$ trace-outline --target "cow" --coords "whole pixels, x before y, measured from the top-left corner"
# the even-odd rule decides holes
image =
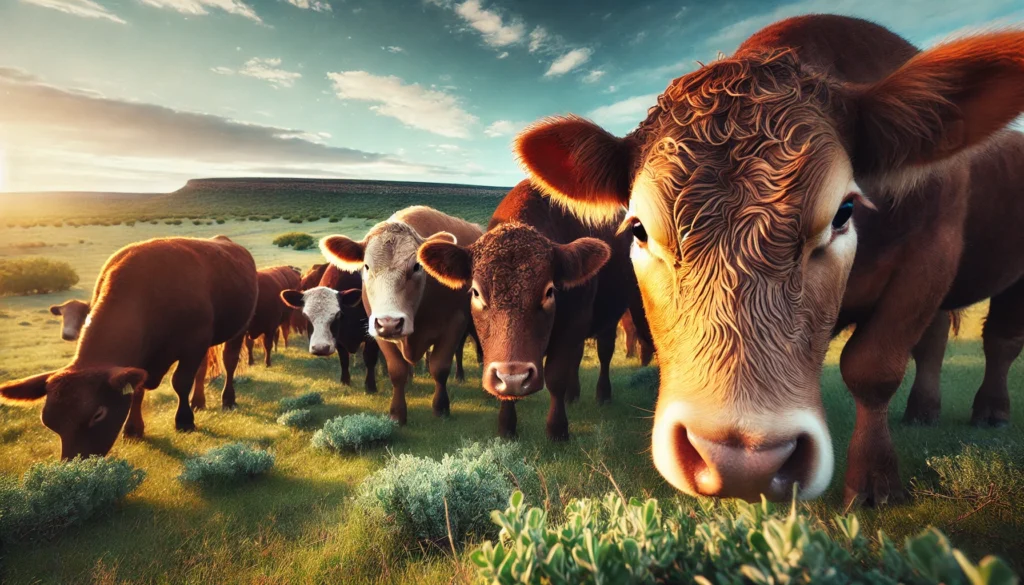
[[[313,288],[319,286],[322,278],[329,265],[328,263],[319,263],[306,270],[301,276],[299,286],[293,290],[305,291]],[[309,322],[301,310],[293,310],[291,313],[291,319],[290,326],[291,330],[308,337]]]
[[[327,264],[318,285],[307,290],[284,289],[280,295],[283,302],[294,310],[308,323],[309,353],[318,356],[329,356],[337,351],[341,367],[341,384],[351,386],[350,362],[349,355],[357,352],[362,343],[364,363],[366,367],[365,390],[367,394],[377,393],[376,371],[379,349],[376,341],[369,337],[367,316],[362,303],[361,274],[341,270],[335,266]]]
[[[434,416],[449,416],[451,407],[446,386],[453,358],[459,345],[463,343],[470,323],[469,296],[463,292],[450,289],[425,273],[417,258],[417,249],[426,241],[441,240],[468,245],[476,241],[483,232],[482,227],[425,206],[414,206],[399,211],[370,229],[361,242],[339,235],[325,237],[319,244],[327,260],[345,271],[360,272],[362,279],[362,301],[369,318],[369,332],[377,341],[386,361],[394,391],[389,415],[401,425],[408,423],[405,390],[414,366],[429,349],[428,368],[436,386],[431,404]]]
[[[171,382],[179,401],[174,422],[177,431],[195,430],[194,413],[188,402],[190,390],[203,392],[208,365],[221,353],[226,378],[221,400],[225,409],[235,407],[234,373],[247,327],[255,309],[258,289],[255,262],[247,250],[224,236],[208,239],[160,238],[131,244],[114,253],[103,266],[93,292],[89,324],[84,327],[73,360],[63,368],[0,385],[0,397],[6,402],[23,404],[45,398],[41,422],[60,436],[62,459],[108,454],[122,428],[125,438],[141,438],[145,432],[141,406],[145,391],[157,388],[173,363],[178,362]]]
[[[849,504],[879,505],[905,498],[888,424],[888,407],[915,347],[946,340],[949,311],[992,298],[983,337],[987,371],[973,405],[972,421],[987,426],[1007,423],[1009,410],[1006,374],[1024,341],[1024,135],[1003,128],[1024,110],[1024,31],[998,32],[968,37],[923,51],[879,25],[847,17],[816,15],[783,20],[753,35],[734,53],[673,81],[635,131],[620,139],[579,117],[552,118],[534,125],[517,136],[516,150],[538,188],[593,221],[613,218],[628,206],[623,226],[634,234],[632,255],[661,366],[661,380],[652,436],[654,465],[669,482],[686,493],[786,500],[796,483],[799,498],[815,498],[829,486],[834,460],[820,394],[820,373],[831,336],[851,325],[856,327],[842,352],[839,369],[856,403],[856,427],[848,451],[843,499]],[[924,386],[938,395],[937,378]]]
[[[454,243],[439,239],[426,242],[419,250],[419,260],[429,275],[456,291],[470,290],[472,317],[484,354],[482,383],[485,390],[500,400],[499,434],[506,437],[516,436],[516,401],[548,387],[551,402],[545,431],[551,440],[567,440],[570,431],[564,403],[578,399],[580,392],[578,371],[587,338],[596,337],[600,369],[595,398],[602,404],[612,399],[609,369],[614,350],[618,322],[628,305],[631,287],[637,287],[628,259],[630,234],[616,235],[614,226],[589,226],[546,199],[525,180],[511,190],[496,208],[485,235],[472,244]]]
[[[639,334],[631,312],[628,309],[623,315],[620,321],[625,337],[625,341],[626,357],[639,357],[642,366],[648,366],[653,358],[654,349],[652,343]]]
[[[261,339],[265,355],[265,367],[271,367],[271,351],[280,331],[281,325],[289,319],[292,309],[284,304],[280,297],[282,291],[296,288],[300,281],[300,275],[297,270],[289,266],[274,266],[258,270],[259,296],[256,310],[249,327],[245,342],[248,353],[248,365],[254,365],[253,349],[256,340]]]
[[[71,299],[62,304],[49,307],[50,314],[62,317],[62,327],[61,336],[63,340],[70,341],[77,341],[80,331],[87,322],[90,310],[90,304],[81,300]]]

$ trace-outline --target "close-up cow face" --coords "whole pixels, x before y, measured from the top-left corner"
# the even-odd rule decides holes
[[[60,305],[54,305],[49,308],[51,314],[62,317],[62,329],[61,338],[67,341],[73,341],[77,340],[82,329],[86,325],[90,309],[90,304],[79,300],[70,300]]]
[[[343,236],[328,236],[321,241],[321,249],[326,258],[343,270],[351,272],[362,271],[364,305],[369,317],[369,333],[376,338],[392,341],[400,340],[413,333],[415,317],[420,305],[426,284],[426,276],[416,256],[419,247],[426,240],[409,225],[395,221],[386,221],[372,228],[363,240],[358,242]],[[455,241],[451,234],[436,234],[441,237]]]
[[[336,350],[353,352],[355,348],[344,347],[345,339],[353,336],[344,334],[354,328],[358,329],[355,339],[361,339],[366,333],[365,313],[354,307],[362,302],[360,289],[337,291],[329,287],[319,286],[304,291],[294,290],[283,290],[280,296],[286,305],[294,309],[300,310],[308,321],[310,328],[307,332],[310,341],[309,352],[317,356],[331,356]]]
[[[560,291],[583,285],[597,274],[610,256],[610,248],[602,241],[586,237],[564,245],[553,243],[529,226],[509,223],[493,229],[467,248],[443,241],[430,241],[420,248],[419,259],[425,270],[443,284],[454,289],[469,289],[472,317],[483,351],[483,388],[500,399],[517,399],[535,393],[544,387],[543,361],[552,332]]]
[[[861,193],[861,186],[895,197],[927,167],[983,140],[1017,115],[1012,101],[998,98],[1020,88],[996,73],[1009,62],[1000,60],[998,34],[981,41],[962,41],[919,54],[887,78],[870,86],[845,86],[801,65],[791,52],[779,51],[716,62],[672,82],[635,132],[621,140],[580,117],[554,118],[528,129],[517,139],[517,150],[537,186],[578,214],[599,222],[628,207],[627,225],[635,239],[631,254],[661,365],[661,382],[653,433],[653,459],[663,476],[686,493],[755,499],[762,493],[784,500],[798,482],[800,497],[816,497],[828,486],[833,467],[832,447],[822,410],[819,377],[857,247],[854,214],[870,213],[872,205]]]
[[[141,391],[147,375],[145,371],[137,368],[109,367],[111,368],[67,369],[50,372],[0,385],[0,398],[9,403],[28,403],[45,398],[42,414],[42,423],[61,437],[61,458],[67,460],[77,456],[106,455],[110,450],[127,418],[134,391]]]

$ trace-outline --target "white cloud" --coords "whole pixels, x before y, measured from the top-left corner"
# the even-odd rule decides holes
[[[645,118],[649,109],[657,103],[658,94],[646,94],[625,99],[609,105],[599,107],[591,111],[587,116],[595,122],[602,125],[637,124]]]
[[[299,8],[308,10],[311,9],[317,12],[332,12],[332,7],[328,2],[315,0],[285,0],[290,4]]]
[[[603,91],[605,92],[603,93],[615,93],[618,89],[617,85],[612,84],[614,85],[609,85],[607,89]]]
[[[276,88],[289,88],[294,86],[295,81],[301,77],[301,73],[288,71],[280,68],[282,62],[280,58],[252,58],[245,63],[242,68],[237,71],[221,66],[210,68],[214,73],[225,75],[237,74],[266,81]]]
[[[467,24],[481,34],[486,44],[493,47],[504,47],[518,43],[525,37],[525,25],[517,19],[513,19],[507,24],[499,13],[484,8],[479,0],[467,0],[455,6],[455,13],[461,17]]]
[[[498,59],[504,59],[508,57],[509,56],[509,52],[508,51],[504,51],[498,55],[497,58]]]
[[[222,75],[232,75],[236,72],[232,69],[227,67],[222,66],[212,67],[211,70],[213,72]]]
[[[373,103],[370,109],[380,115],[395,118],[407,126],[420,129],[451,138],[466,138],[470,136],[470,130],[477,122],[477,117],[464,110],[457,98],[442,91],[422,87],[418,84],[407,84],[397,76],[377,76],[364,71],[328,72],[327,77],[332,81],[336,96],[343,100],[363,101]]]
[[[635,35],[629,42],[630,45],[637,45],[643,42],[647,35],[647,31],[641,31]]]
[[[515,122],[508,120],[497,120],[486,127],[483,132],[487,136],[492,138],[512,135],[516,133],[528,124],[525,122]]]
[[[87,18],[102,19],[121,24],[127,24],[126,21],[117,16],[101,5],[91,0],[21,0],[22,2],[59,11],[71,15]]]
[[[205,15],[209,14],[208,8],[215,8],[230,14],[241,16],[257,22],[263,23],[261,19],[250,6],[241,0],[138,0],[144,4],[159,8],[171,9],[183,14],[196,15]]]
[[[391,53],[395,54],[404,52],[403,48],[399,46],[384,46],[386,47],[381,47],[383,51],[384,50]]]
[[[558,58],[552,63],[544,77],[555,77],[563,75],[575,69],[588,61],[593,51],[587,48],[578,48],[572,50]]]
[[[548,40],[549,34],[544,27],[538,26],[530,33],[529,40],[529,47],[528,45],[529,52],[534,53],[541,49],[546,41]]]
[[[594,69],[596,70],[592,70],[583,77],[583,81],[586,83],[594,83],[600,80],[604,76],[606,72],[602,70]]]

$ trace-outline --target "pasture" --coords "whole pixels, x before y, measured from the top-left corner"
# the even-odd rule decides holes
[[[361,480],[384,464],[389,452],[381,448],[354,455],[311,449],[311,435],[330,417],[358,412],[387,413],[391,384],[382,376],[378,395],[362,394],[360,361],[353,370],[354,388],[340,387],[338,359],[308,356],[305,338],[296,337],[267,370],[260,363],[243,371],[237,383],[239,409],[226,413],[214,408],[196,413],[197,433],[183,434],[173,431],[174,396],[168,381],[145,398],[146,440],[132,444],[119,439],[112,453],[147,471],[146,482],[113,513],[47,541],[0,550],[0,582],[9,583],[417,583],[421,585],[460,582],[471,544],[455,557],[446,549],[399,540],[369,519],[350,499]],[[975,561],[990,553],[1000,555],[1020,573],[1024,568],[1024,477],[1012,478],[1010,491],[993,491],[987,499],[964,498],[937,482],[926,461],[929,457],[960,454],[966,444],[1007,450],[1020,468],[1024,460],[1024,360],[1016,361],[1008,380],[1014,407],[1010,428],[974,429],[967,424],[972,399],[985,367],[979,338],[985,306],[972,307],[959,338],[949,344],[943,371],[943,413],[935,427],[908,427],[899,423],[914,370],[910,371],[889,413],[904,480],[914,496],[910,505],[858,512],[866,533],[873,537],[880,528],[897,542],[929,525],[936,526]],[[376,220],[347,218],[331,223],[324,219],[296,226],[283,219],[256,222],[231,220],[213,225],[146,223],[112,226],[0,228],[0,259],[35,255],[70,261],[82,279],[77,287],[65,293],[0,299],[0,382],[63,366],[73,353],[73,344],[59,339],[59,323],[46,308],[69,298],[87,299],[103,260],[123,244],[157,236],[227,234],[252,252],[258,266],[290,264],[304,268],[323,260],[317,250],[297,251],[272,246],[274,235],[297,230],[318,237],[335,232],[360,238]],[[543,433],[548,399],[545,391],[519,403],[519,440],[546,485],[547,503],[555,511],[572,498],[602,495],[614,489],[609,474],[627,496],[677,497],[652,467],[647,451],[656,387],[656,373],[623,356],[621,335],[612,370],[613,402],[598,408],[593,400],[598,366],[593,345],[588,347],[581,372],[582,398],[569,407],[570,442],[550,444]],[[465,441],[492,439],[497,429],[497,404],[480,389],[480,369],[467,346],[465,383],[450,382],[452,417],[435,420],[430,409],[431,381],[421,367],[409,391],[409,425],[398,430],[390,451],[438,457],[456,450]],[[274,452],[278,463],[268,477],[231,489],[200,489],[177,481],[184,459],[232,441],[249,442]],[[33,462],[57,458],[58,437],[39,423],[39,406],[20,408],[2,405],[0,409],[0,473],[21,475]],[[846,446],[853,427],[853,402],[843,386],[836,363],[841,338],[834,343],[825,367],[823,391],[837,458],[832,487],[822,500],[804,505],[811,515],[826,522],[839,512]],[[277,424],[278,399],[317,390],[326,399],[308,430],[298,430]],[[477,221],[490,211],[475,209],[461,214]],[[215,405],[219,379],[211,383]],[[25,242],[43,242],[41,247],[24,247]]]

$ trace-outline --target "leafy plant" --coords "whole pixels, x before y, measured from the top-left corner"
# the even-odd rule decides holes
[[[307,250],[315,247],[317,243],[315,239],[309,234],[298,232],[291,232],[277,236],[272,243],[279,247],[292,247],[296,250]],[[296,220],[291,218],[290,223],[301,223],[302,219]]]
[[[311,392],[295,397],[288,397],[284,398],[279,401],[279,408],[281,412],[286,412],[292,410],[307,408],[318,405],[323,404],[323,399],[321,394],[317,392]]]
[[[204,455],[186,460],[183,471],[179,478],[183,481],[206,485],[234,483],[267,473],[274,465],[275,457],[272,453],[237,442],[209,450]]]
[[[18,295],[41,294],[67,290],[79,282],[79,276],[72,266],[67,262],[38,257],[31,257],[0,261],[0,295]]]
[[[77,458],[66,462],[36,463],[25,472],[20,482],[13,476],[0,476],[0,542],[7,543],[45,538],[108,511],[141,484],[146,475],[144,471],[135,468],[126,461],[114,458],[93,457],[84,459]]]
[[[277,419],[278,424],[295,428],[302,428],[308,426],[312,420],[313,414],[311,410],[307,409],[293,409],[281,414]]]
[[[312,439],[313,446],[317,448],[337,450],[356,450],[383,442],[390,438],[397,426],[396,422],[385,415],[378,415],[365,413],[336,417],[328,421],[323,428],[315,433]]]

